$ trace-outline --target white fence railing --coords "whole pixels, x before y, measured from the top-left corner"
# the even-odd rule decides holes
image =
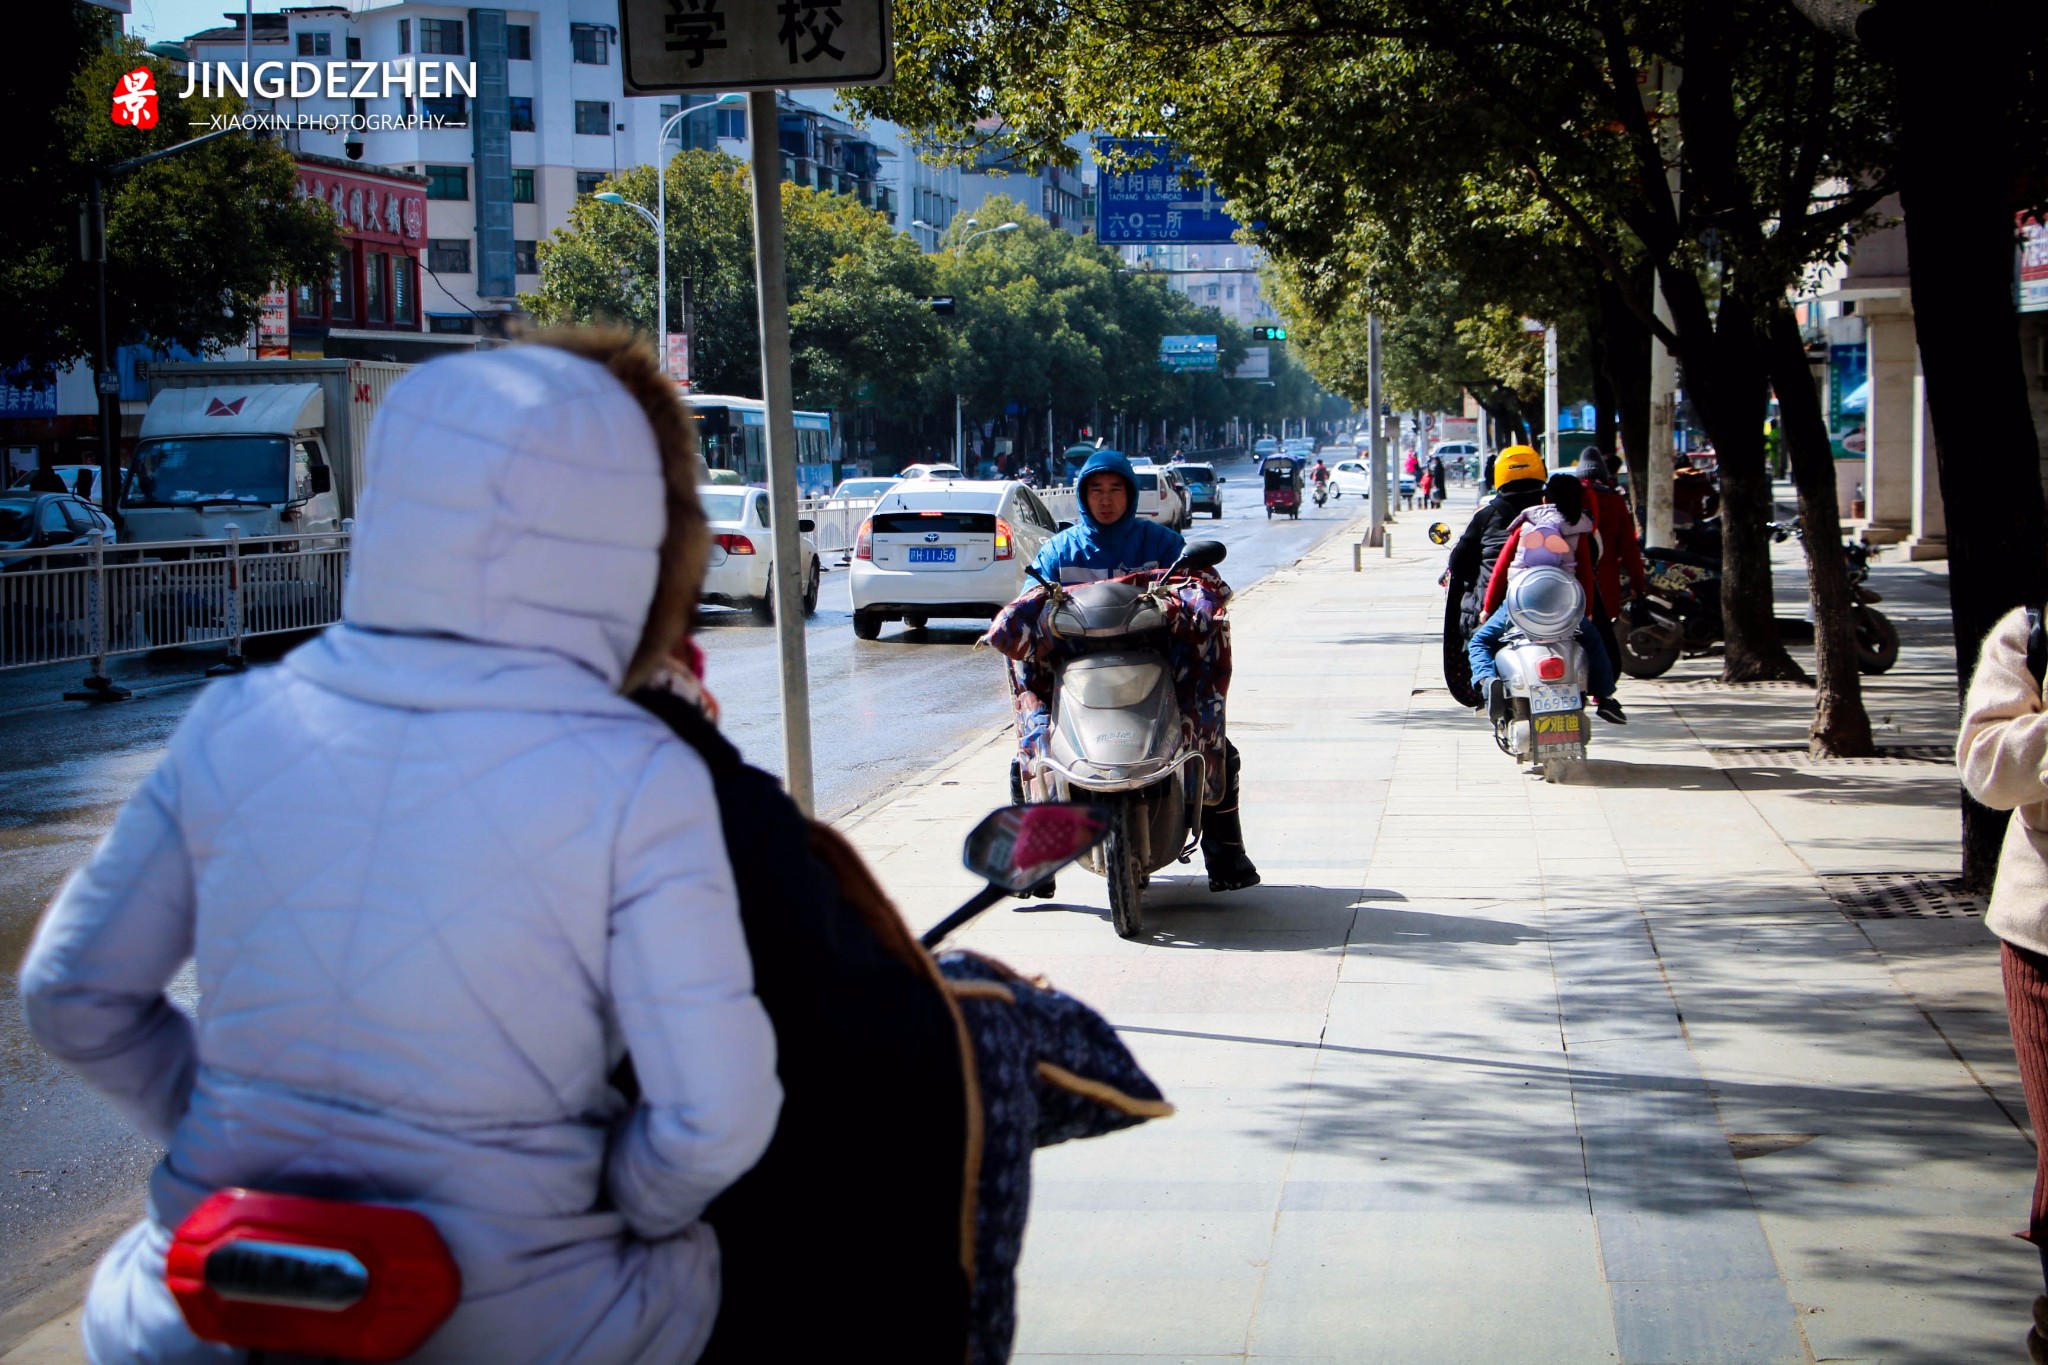
[[[801,499],[799,506],[800,514],[814,523],[811,533],[815,549],[822,555],[852,551],[861,522],[869,516],[879,499],[838,500],[826,498]],[[1076,501],[1073,487],[1067,486],[1033,491],[1058,523],[1075,520]]]
[[[0,669],[90,659],[89,688],[106,691],[104,662],[109,656],[191,644],[222,644],[230,664],[240,664],[243,641],[249,637],[321,628],[339,619],[351,537],[349,531],[312,536],[243,537],[231,527],[227,538],[125,545],[103,544],[96,532],[90,545],[7,553],[0,565]]]

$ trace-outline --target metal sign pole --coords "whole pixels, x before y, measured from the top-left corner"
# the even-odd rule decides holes
[[[773,551],[770,586],[777,634],[786,789],[807,816],[815,813],[807,663],[802,602],[804,566],[798,522],[799,512],[780,167],[772,132],[779,125],[777,91],[755,89],[748,94],[749,131],[752,135],[751,167],[763,383],[768,439],[768,477]]]
[[[1375,312],[1368,318],[1368,394],[1369,466],[1370,474],[1368,499],[1369,513],[1368,546],[1379,547],[1384,544],[1389,478],[1388,454],[1383,421],[1380,414],[1382,402],[1382,365],[1380,324]]]
[[[1556,326],[1552,324],[1544,327],[1544,356],[1545,376],[1544,407],[1546,462],[1549,472],[1560,472],[1561,445],[1559,432],[1560,416],[1559,389],[1559,348]]]

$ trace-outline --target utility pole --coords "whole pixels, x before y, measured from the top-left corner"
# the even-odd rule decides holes
[[[807,817],[815,812],[807,662],[802,601],[805,570],[800,536],[787,291],[779,157],[763,131],[778,127],[778,95],[774,89],[748,92],[749,127],[755,136],[751,166],[764,400],[767,420],[769,493],[773,552],[770,587],[777,636],[786,789]]]
[[[1384,546],[1387,507],[1388,461],[1383,423],[1380,416],[1382,401],[1382,355],[1380,322],[1375,312],[1368,319],[1368,374],[1369,485],[1368,504],[1369,512],[1368,547]]]
[[[1558,472],[1561,452],[1559,437],[1560,412],[1559,391],[1559,357],[1556,325],[1547,323],[1544,329],[1546,464],[1551,472]]]
[[[1674,544],[1675,415],[1678,361],[1660,338],[1651,337],[1650,424],[1645,478],[1649,488],[1637,494],[1646,515],[1645,544],[1659,546]],[[1679,210],[1680,181],[1677,119],[1669,117],[1669,108],[1660,108],[1659,136],[1675,218]],[[1680,82],[1679,68],[1660,62],[1653,65],[1648,86],[1663,106],[1667,95],[1676,95]],[[1659,274],[1655,286],[1654,315],[1666,328],[1672,327],[1673,318]]]

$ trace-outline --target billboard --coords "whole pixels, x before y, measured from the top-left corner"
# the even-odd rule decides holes
[[[2048,312],[2048,225],[2032,215],[2020,214],[2017,221],[2019,240],[2017,267],[2017,309],[2022,312]]]
[[[1214,335],[1175,335],[1162,337],[1160,345],[1160,360],[1163,367],[1176,372],[1199,371],[1215,372],[1218,368],[1218,338]]]
[[[1163,139],[1103,139],[1098,140],[1098,154],[1116,154],[1129,158],[1118,170],[1104,165],[1098,180],[1098,239],[1107,244],[1226,243],[1233,241],[1239,225],[1223,209],[1222,201],[1202,173]]]
[[[1244,359],[1230,374],[1231,378],[1262,380],[1271,378],[1270,347],[1258,346],[1246,348]]]

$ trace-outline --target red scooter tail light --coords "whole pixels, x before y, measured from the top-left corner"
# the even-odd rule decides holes
[[[1566,668],[1564,658],[1553,655],[1543,659],[1538,663],[1537,670],[1539,678],[1545,681],[1559,681],[1565,676]]]
[[[413,1354],[450,1317],[462,1297],[460,1272],[430,1220],[409,1209],[224,1188],[208,1197],[178,1227],[166,1257],[165,1280],[190,1329],[200,1339],[247,1350],[370,1362],[394,1361]]]
[[[756,549],[752,541],[745,535],[734,533],[720,533],[715,536],[716,545],[731,555],[745,555],[750,556],[756,554]]]
[[[994,545],[994,559],[999,561],[1011,559],[1014,555],[1012,527],[1005,519],[997,518]]]
[[[855,557],[862,560],[872,560],[872,517],[863,520],[858,530],[856,538]]]

